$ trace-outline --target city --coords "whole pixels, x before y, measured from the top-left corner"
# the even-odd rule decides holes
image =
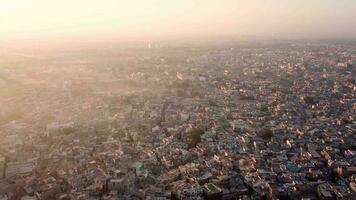
[[[356,43],[352,42],[243,42],[227,44],[199,44],[194,45],[150,43],[121,48],[113,46],[80,49],[69,51],[39,51],[34,55],[2,54],[0,73],[1,94],[0,127],[0,200],[89,199],[143,199],[148,200],[185,199],[356,199],[356,137],[355,133],[356,89],[355,81]]]

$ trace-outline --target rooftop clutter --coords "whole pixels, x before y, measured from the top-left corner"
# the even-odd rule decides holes
[[[50,87],[44,92],[28,91],[30,108],[23,108],[25,117],[15,120],[5,120],[1,126],[0,155],[0,199],[29,199],[33,200],[56,199],[244,199],[355,199],[356,188],[355,169],[356,160],[355,123],[355,45],[335,44],[319,44],[279,43],[257,46],[252,44],[221,47],[203,47],[195,49],[180,47],[164,49],[160,47],[126,53],[127,60],[121,60],[132,68],[123,68],[118,74],[115,67],[82,68],[105,76],[109,82],[86,82],[89,78],[74,77],[72,81],[67,81],[64,88],[53,87],[53,94]],[[131,85],[140,85],[142,90],[123,94],[115,93],[114,87],[119,80]],[[56,105],[49,113],[37,112],[36,107],[42,108],[51,105],[54,101]],[[67,106],[71,107],[72,114],[60,118]],[[31,118],[38,117],[35,121],[26,121],[26,112]],[[106,73],[116,75],[108,79]],[[14,116],[4,112],[2,116]]]

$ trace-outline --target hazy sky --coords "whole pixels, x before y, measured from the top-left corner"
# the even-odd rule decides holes
[[[222,0],[0,0],[0,40],[12,39],[50,37],[88,37],[95,38],[106,37],[129,38],[178,37],[217,36],[237,36],[287,38],[324,38],[328,37],[339,38],[347,37],[356,38],[356,0]]]

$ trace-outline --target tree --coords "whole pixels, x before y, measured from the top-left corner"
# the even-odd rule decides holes
[[[189,146],[190,148],[195,147],[196,147],[196,146],[201,140],[201,135],[204,134],[204,130],[200,128],[195,128],[191,130],[190,133],[190,142]]]
[[[267,128],[263,128],[260,132],[260,137],[264,139],[265,140],[271,140],[271,138],[272,138],[274,134],[273,131]]]
[[[214,107],[212,106],[217,106],[217,104],[215,100],[213,99],[209,99],[209,106]]]
[[[304,99],[305,103],[310,104],[315,104],[316,103],[314,98],[311,96],[308,96],[304,97]]]

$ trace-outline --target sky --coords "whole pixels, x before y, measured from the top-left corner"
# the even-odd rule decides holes
[[[356,38],[356,0],[297,0],[293,1],[285,0],[0,0],[0,40],[16,40],[34,38],[111,38],[125,39],[134,38],[140,39],[159,38],[202,37],[222,37],[229,36],[234,37],[271,38],[275,39],[282,38],[308,38],[312,39],[335,38]]]

